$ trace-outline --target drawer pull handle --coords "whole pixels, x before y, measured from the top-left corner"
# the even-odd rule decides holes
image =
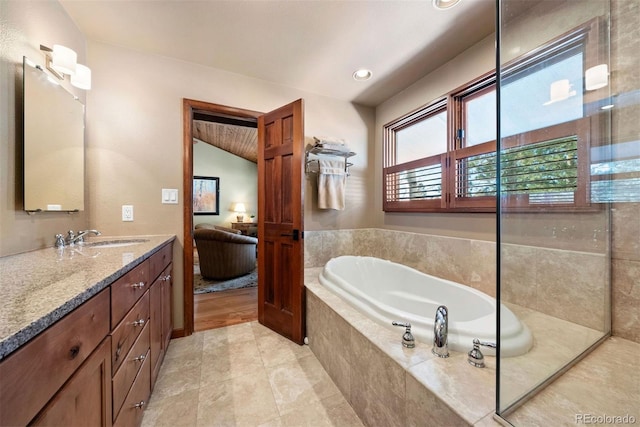
[[[145,404],[144,400],[134,404],[133,407],[137,409],[142,409]]]
[[[145,324],[145,320],[144,319],[141,319],[137,320],[132,323],[134,327],[143,326]]]
[[[145,287],[145,283],[141,281],[142,282],[132,284],[131,287],[135,289],[141,289]]]
[[[69,353],[70,359],[75,359],[73,358],[77,357],[80,352],[80,346],[73,346],[69,351]]]
[[[134,358],[134,361],[142,362],[143,361],[146,359],[146,354],[145,356],[144,354]]]
[[[164,276],[160,279],[163,281],[170,281],[171,277],[170,273],[169,275]]]

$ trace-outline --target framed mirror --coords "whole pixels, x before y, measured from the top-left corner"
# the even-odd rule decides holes
[[[61,86],[57,80],[24,56],[23,63],[24,78],[23,82],[24,98],[23,106],[24,140],[24,209],[28,212],[53,211],[84,211],[84,119],[85,107],[76,97]]]

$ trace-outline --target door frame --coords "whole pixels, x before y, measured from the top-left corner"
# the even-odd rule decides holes
[[[257,118],[264,114],[261,112],[243,109],[191,99],[183,98],[183,247],[183,287],[184,291],[183,298],[183,330],[174,336],[188,336],[192,334],[194,329],[193,259],[193,177],[193,118],[194,112],[203,112],[245,118]]]

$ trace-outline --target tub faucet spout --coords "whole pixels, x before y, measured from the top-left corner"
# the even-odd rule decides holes
[[[434,325],[434,338],[433,342],[432,353],[439,357],[444,358],[449,357],[448,346],[448,310],[446,306],[440,305],[436,311]]]

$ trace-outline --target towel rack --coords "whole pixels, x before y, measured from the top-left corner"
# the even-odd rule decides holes
[[[346,175],[349,176],[349,167],[354,165],[346,160],[351,157],[356,155],[356,152],[347,151],[343,151],[325,148],[320,146],[315,146],[305,151],[305,173],[315,173],[318,171],[310,170],[309,165],[315,162],[319,165],[319,159],[315,158],[309,158],[309,155],[313,155],[317,156],[322,155],[338,157],[342,157],[344,160],[344,170]]]

